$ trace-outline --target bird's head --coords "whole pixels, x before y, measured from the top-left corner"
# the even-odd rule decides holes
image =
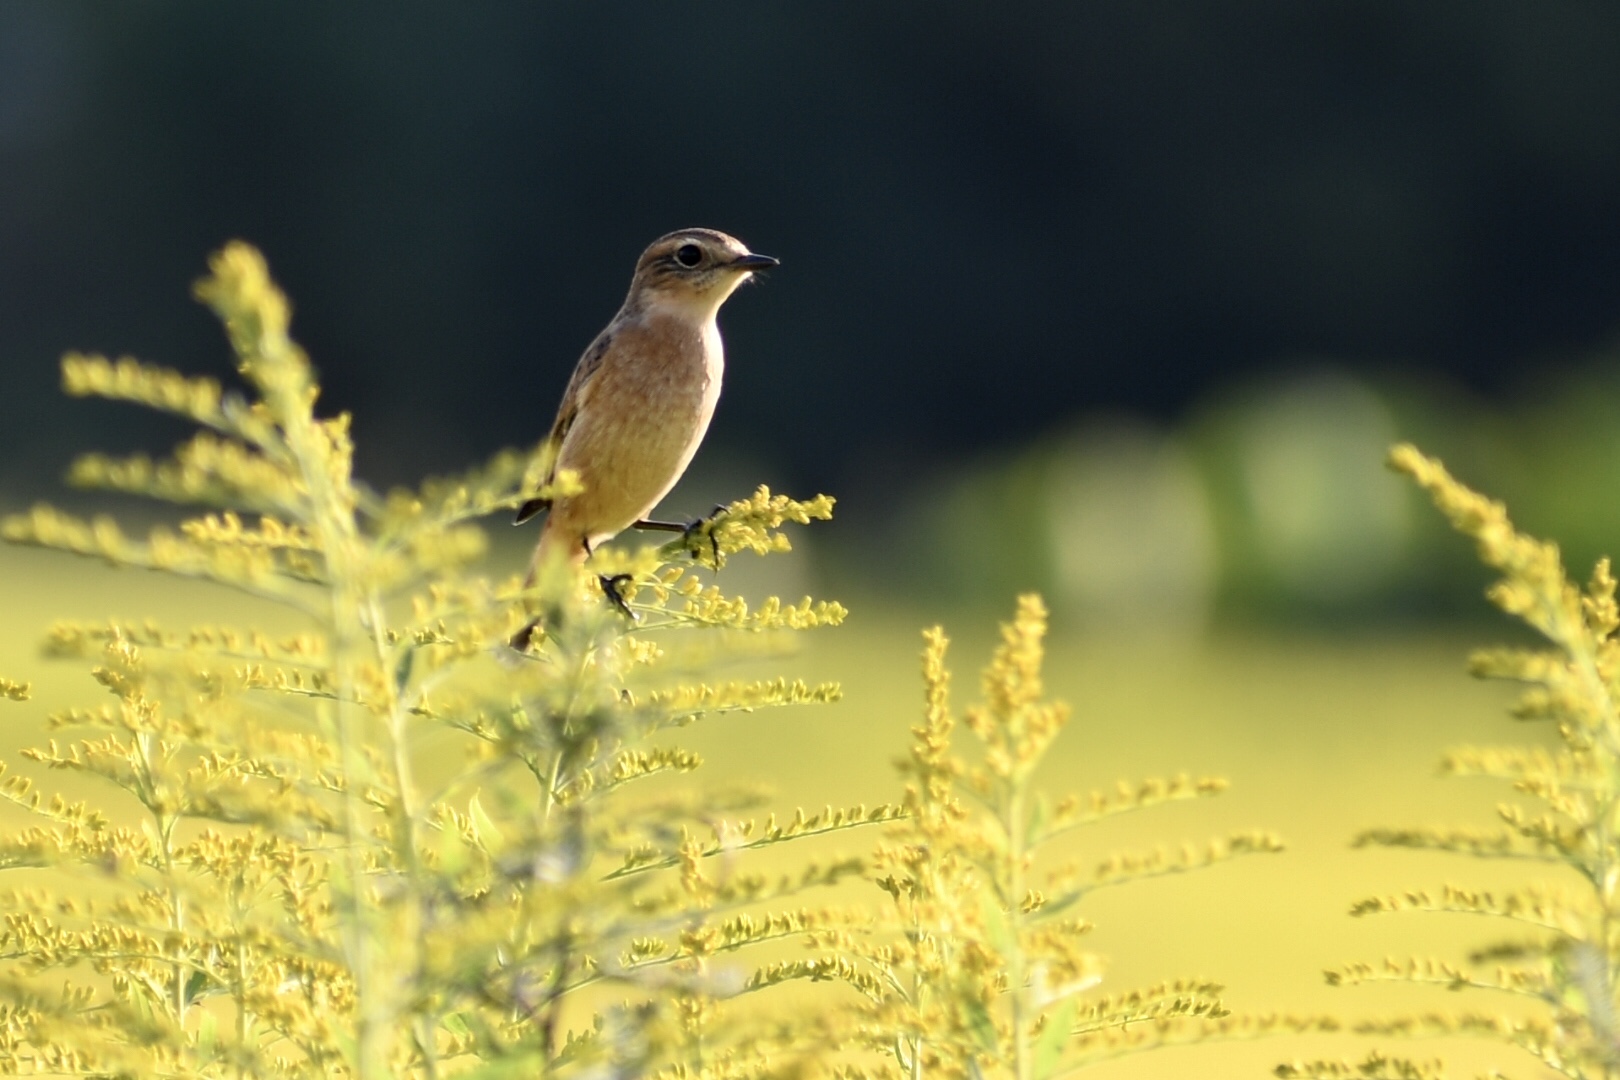
[[[670,233],[658,239],[645,250],[638,261],[631,289],[631,298],[654,304],[673,306],[711,315],[737,287],[757,272],[777,266],[778,259],[753,253],[740,241],[722,232],[708,229],[690,228]]]

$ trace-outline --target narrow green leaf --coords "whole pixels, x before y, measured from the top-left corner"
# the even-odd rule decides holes
[[[963,1009],[967,1016],[969,1028],[976,1042],[985,1053],[994,1057],[999,1055],[1000,1051],[996,1029],[986,1006],[975,998],[967,998],[963,1003]]]
[[[1025,850],[1033,850],[1042,843],[1046,827],[1051,817],[1049,800],[1044,792],[1037,792],[1032,802],[1025,830]]]
[[[1045,1080],[1054,1073],[1060,1060],[1065,1043],[1073,1028],[1079,1005],[1078,998],[1071,998],[1047,1016],[1047,1021],[1033,1048],[1032,1061],[1032,1073],[1034,1080]]]
[[[416,650],[414,646],[407,646],[400,657],[395,670],[394,677],[396,693],[403,694],[409,683],[413,669]]]
[[[991,947],[1003,957],[1009,956],[1019,947],[1014,935],[1014,930],[1006,912],[991,894],[987,894],[981,897],[981,915],[986,937]]]
[[[198,1029],[196,1044],[196,1049],[199,1056],[202,1060],[207,1061],[213,1058],[218,1040],[218,1021],[216,1016],[212,1013],[204,1011]]]

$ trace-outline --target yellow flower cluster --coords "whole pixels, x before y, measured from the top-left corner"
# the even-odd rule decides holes
[[[666,546],[674,550],[687,551],[717,570],[728,556],[746,550],[763,555],[791,550],[789,539],[780,529],[784,523],[791,522],[803,525],[815,520],[831,520],[835,500],[825,494],[808,501],[798,501],[779,494],[773,495],[767,486],[761,485],[749,498],[736,501],[719,509],[708,518],[698,523],[686,535]]]
[[[223,427],[226,421],[222,406],[222,390],[217,380],[206,378],[189,378],[171,370],[144,365],[132,358],[124,357],[113,363],[101,356],[70,352],[62,360],[63,387],[66,393],[75,397],[93,396],[139,404],[162,411],[170,412],[210,427]]]
[[[1487,593],[1492,602],[1542,635],[1545,648],[1497,648],[1475,652],[1469,667],[1477,676],[1512,680],[1526,687],[1514,712],[1523,719],[1549,721],[1560,736],[1556,746],[1463,747],[1449,752],[1441,767],[1446,775],[1501,779],[1533,804],[1506,802],[1498,806],[1499,828],[1392,827],[1365,830],[1356,844],[1426,849],[1474,857],[1561,866],[1573,872],[1567,879],[1488,891],[1457,885],[1364,898],[1350,909],[1355,916],[1410,912],[1470,914],[1502,921],[1515,936],[1475,952],[1466,963],[1421,957],[1375,965],[1355,962],[1325,973],[1334,986],[1376,982],[1423,983],[1508,997],[1530,1005],[1530,1013],[1408,1016],[1357,1026],[1364,1033],[1405,1037],[1462,1034],[1492,1038],[1520,1047],[1548,1069],[1572,1079],[1613,1075],[1620,1037],[1613,972],[1620,966],[1620,938],[1612,925],[1620,888],[1620,843],[1615,828],[1620,796],[1620,609],[1608,560],[1599,562],[1584,590],[1568,579],[1556,544],[1520,533],[1502,505],[1460,484],[1442,464],[1406,444],[1392,449],[1389,463],[1422,487],[1455,528],[1475,541],[1480,559],[1502,575]],[[1437,1064],[1374,1055],[1365,1062],[1296,1063],[1279,1076],[1439,1076]]]

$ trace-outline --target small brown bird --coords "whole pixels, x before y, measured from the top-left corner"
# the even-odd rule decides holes
[[[720,393],[724,362],[716,313],[733,291],[756,272],[779,265],[775,258],[750,252],[739,240],[719,231],[693,228],[675,231],[655,241],[639,258],[624,305],[580,357],[565,392],[547,442],[554,453],[551,480],[559,468],[576,470],[585,490],[555,501],[531,500],[518,511],[518,524],[550,506],[530,569],[530,582],[550,559],[582,563],[596,546],[631,526],[678,531],[685,525],[647,520],[647,516],[684,473],[707,430]]]

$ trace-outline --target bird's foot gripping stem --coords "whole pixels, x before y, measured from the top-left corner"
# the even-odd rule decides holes
[[[632,623],[639,622],[639,617],[630,608],[622,592],[623,587],[633,581],[633,576],[627,572],[611,575],[599,575],[599,581],[604,594],[611,604],[616,608]]]
[[[722,563],[714,527],[729,509],[723,504],[718,504],[707,514],[684,523],[645,519],[634,522],[632,527],[639,529],[681,533],[681,547],[696,558],[700,550],[699,546],[705,538],[710,548],[712,566],[717,570]]]

